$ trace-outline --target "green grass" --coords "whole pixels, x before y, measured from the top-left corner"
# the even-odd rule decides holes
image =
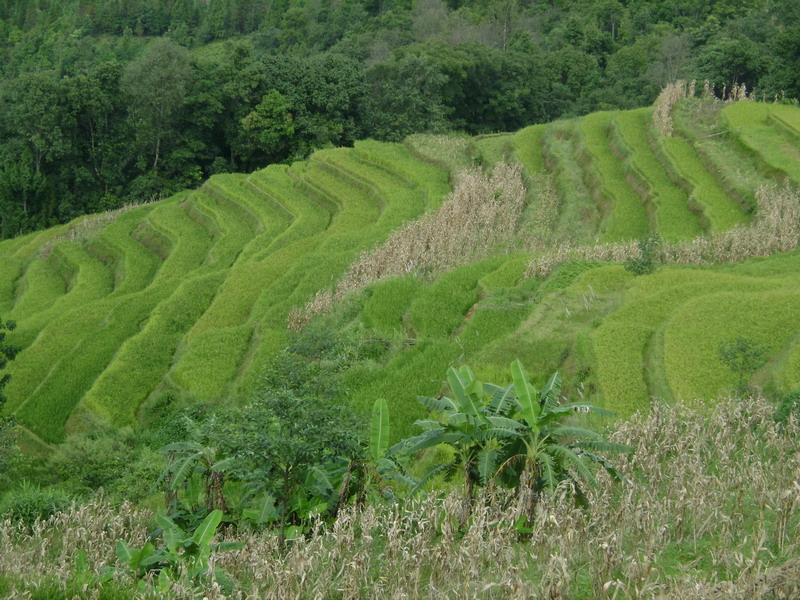
[[[793,136],[800,136],[800,112],[797,105],[790,105],[776,104],[771,106],[770,114],[770,118],[775,122],[784,128],[786,132]]]
[[[698,153],[687,140],[679,136],[664,137],[660,135],[659,140],[661,146],[671,165],[680,177],[688,183],[691,190],[689,200],[699,206],[709,224],[709,230],[713,233],[723,231],[746,222],[747,217],[741,206],[726,191],[712,174],[706,170]]]
[[[629,164],[636,176],[640,178],[647,189],[655,209],[655,223],[657,231],[665,240],[672,241],[690,239],[702,233],[702,228],[698,218],[690,209],[688,198],[684,191],[673,183],[663,168],[651,146],[650,134],[652,114],[652,109],[647,108],[618,113],[614,118],[618,134],[627,151]]]
[[[487,135],[476,138],[475,143],[482,159],[483,164],[488,167],[500,163],[506,163],[510,162],[514,153],[513,134],[495,134],[493,135]]]
[[[646,236],[650,228],[646,204],[629,184],[623,165],[612,149],[609,136],[613,112],[597,112],[582,118],[580,125],[583,139],[590,156],[591,164],[602,187],[602,192],[608,199],[610,205],[606,211],[606,216],[601,226],[601,240],[610,242],[631,239],[638,239]]]
[[[771,168],[781,173],[796,183],[800,183],[800,150],[796,136],[789,134],[771,119],[775,107],[769,104],[753,102],[735,102],[722,109],[722,119],[744,146],[758,156]],[[781,106],[780,113],[782,121],[794,119],[800,108]]]
[[[515,156],[524,169],[529,176],[539,175],[545,172],[545,165],[542,150],[542,142],[546,129],[546,125],[536,125],[523,129],[513,135],[512,140]]]
[[[141,409],[167,392],[185,401],[235,401],[252,395],[265,368],[288,343],[287,316],[319,292],[333,285],[361,253],[382,243],[397,227],[439,206],[451,188],[452,175],[462,168],[518,159],[531,187],[549,179],[558,186],[556,238],[574,243],[639,238],[653,228],[667,239],[685,239],[703,232],[681,180],[715,232],[745,221],[748,203],[759,184],[780,179],[782,172],[754,145],[767,139],[790,144],[796,108],[767,107],[751,126],[743,116],[735,135],[722,128],[719,110],[688,101],[676,109],[676,136],[660,144],[650,132],[650,110],[598,113],[583,118],[475,139],[462,136],[414,136],[402,145],[365,140],[348,149],[326,149],[290,166],[274,165],[249,175],[217,175],[199,189],[92,223],[92,218],[0,243],[0,314],[19,323],[11,339],[23,349],[12,365],[8,408],[33,435],[53,443],[100,420],[118,426],[134,424]],[[568,394],[581,394],[626,414],[646,405],[650,397],[709,398],[729,388],[734,377],[719,364],[717,345],[735,332],[765,345],[769,361],[753,381],[782,392],[800,386],[800,341],[796,332],[799,255],[795,254],[716,268],[663,268],[649,276],[634,277],[621,267],[577,262],[562,265],[544,281],[525,278],[530,253],[498,254],[433,278],[414,274],[375,283],[335,308],[332,324],[389,344],[386,353],[354,364],[346,373],[343,400],[366,412],[378,396],[391,401],[394,438],[414,432],[413,421],[422,414],[414,396],[439,392],[448,365],[469,363],[487,380],[505,379],[509,362],[518,356],[540,384],[554,369],[564,372]],[[529,203],[544,197],[529,188]]]
[[[601,212],[586,183],[586,174],[580,162],[576,139],[576,122],[557,122],[549,127],[543,140],[543,150],[546,164],[551,168],[559,196],[570,201],[562,201],[556,231],[557,237],[562,240],[571,240],[583,243],[591,242],[595,240],[601,217]]]

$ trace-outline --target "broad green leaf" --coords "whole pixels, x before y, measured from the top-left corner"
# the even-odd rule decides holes
[[[192,538],[196,545],[201,547],[208,546],[213,538],[219,525],[221,522],[223,515],[222,511],[218,510],[214,510],[206,516],[202,523],[198,526],[193,535]]]
[[[515,392],[519,403],[522,415],[528,425],[534,432],[538,432],[539,425],[538,420],[541,408],[538,401],[535,390],[529,381],[521,362],[517,359],[511,364],[511,369]]]
[[[433,429],[440,428],[442,424],[439,421],[431,419],[421,419],[415,421],[414,425],[426,431],[432,430]]]
[[[435,412],[455,411],[458,410],[458,405],[451,398],[443,396],[435,398],[433,397],[423,397],[421,396],[417,398],[422,405],[430,411]]]
[[[168,593],[172,585],[172,582],[166,570],[161,570],[157,582],[157,587],[161,593]]]
[[[312,466],[309,472],[310,475],[313,480],[319,487],[318,491],[325,493],[332,491],[334,489],[334,485],[328,473],[323,469],[317,466]]]
[[[587,466],[584,460],[572,450],[564,446],[555,444],[548,447],[551,453],[556,456],[565,467],[572,466],[581,478],[591,485],[595,485],[596,481],[591,471]]]
[[[133,554],[130,548],[124,540],[118,540],[116,546],[116,554],[120,562],[135,569],[135,565],[132,564]]]
[[[176,470],[173,479],[172,487],[175,488],[179,487],[192,472],[196,462],[202,457],[202,452],[195,452],[184,459]]]
[[[481,481],[484,486],[496,474],[500,445],[496,440],[490,440],[478,454],[477,459],[477,466]]]
[[[383,398],[378,398],[373,405],[370,438],[370,443],[369,448],[371,460],[376,461],[385,455],[388,448],[389,434],[389,412],[387,400]]]
[[[405,439],[391,447],[388,452],[390,454],[395,454],[399,452],[406,453],[413,453],[429,447],[435,446],[445,441],[445,431],[442,427],[438,429],[430,430],[416,436]]]
[[[510,385],[506,387],[502,387],[491,384],[484,384],[485,393],[491,396],[491,401],[489,407],[490,413],[497,415],[505,415],[506,411],[512,408],[513,402],[514,386]]]
[[[555,474],[554,463],[552,457],[546,454],[541,454],[538,459],[539,463],[540,474],[544,482],[546,488],[553,489],[556,487],[557,481]]]
[[[210,466],[211,470],[217,472],[223,472],[229,469],[236,461],[236,457],[230,457],[228,458],[222,459]]]
[[[479,416],[478,408],[470,394],[466,390],[462,381],[455,369],[451,367],[448,371],[447,376],[448,383],[455,397],[459,404],[461,411],[471,416],[475,417]]]
[[[550,408],[556,404],[561,392],[561,378],[559,373],[555,372],[551,377],[541,392],[541,403],[548,408]]]

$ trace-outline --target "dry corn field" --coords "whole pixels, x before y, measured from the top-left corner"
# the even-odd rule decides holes
[[[434,275],[483,258],[514,243],[519,222],[524,208],[525,189],[520,167],[498,164],[488,176],[478,169],[464,170],[457,176],[454,190],[436,212],[427,214],[392,233],[387,241],[376,248],[362,253],[332,290],[321,290],[304,308],[289,314],[289,326],[297,330],[316,314],[324,313],[348,294],[363,289],[372,283],[391,277],[414,273]]]
[[[634,452],[620,463],[621,484],[606,478],[588,492],[588,510],[575,505],[567,491],[545,498],[529,535],[522,537],[513,525],[517,512],[514,498],[497,491],[476,503],[466,528],[459,527],[463,500],[455,493],[445,497],[430,496],[400,505],[378,505],[345,511],[331,527],[317,527],[313,534],[282,551],[274,534],[227,532],[227,536],[244,542],[244,548],[215,558],[239,584],[234,598],[649,598],[721,599],[798,598],[800,584],[800,454],[797,443],[800,427],[794,419],[780,426],[773,420],[774,406],[762,399],[728,399],[709,410],[660,404],[618,426],[611,438],[633,446]],[[97,574],[114,562],[114,542],[119,538],[142,543],[147,515],[127,505],[114,509],[98,501],[36,524],[31,532],[5,521],[0,527],[0,574],[22,583],[16,597],[25,598],[45,581],[64,583],[76,569],[79,551],[85,552],[86,569]],[[208,589],[172,588],[172,597],[224,597],[214,583]],[[80,597],[93,597],[92,584],[87,584]]]

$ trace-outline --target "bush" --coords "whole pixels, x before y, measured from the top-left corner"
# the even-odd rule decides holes
[[[659,262],[659,250],[661,242],[658,236],[649,236],[638,241],[638,255],[628,259],[625,263],[625,269],[635,275],[643,275],[653,273],[656,269]]]
[[[21,522],[29,526],[33,525],[36,520],[44,520],[57,513],[68,509],[73,499],[65,492],[58,488],[47,488],[43,489],[37,485],[23,483],[19,488],[7,493],[0,504],[0,518]]]
[[[800,389],[794,390],[783,396],[776,410],[775,419],[779,423],[786,423],[792,415],[800,422]]]
[[[757,370],[766,363],[766,349],[758,345],[748,338],[739,337],[719,345],[719,355],[722,362],[733,373],[737,376],[737,393],[744,394],[749,393],[748,384],[750,379]]]

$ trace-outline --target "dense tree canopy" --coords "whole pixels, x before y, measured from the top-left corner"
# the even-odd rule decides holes
[[[708,79],[718,86],[740,82],[769,96],[800,96],[800,9],[794,0],[601,0],[345,0],[307,3],[289,0],[0,0],[0,238],[65,221],[78,215],[157,197],[197,184],[214,172],[254,169],[269,162],[291,161],[325,145],[345,145],[362,136],[396,140],[414,131],[461,130],[476,133],[504,130],[603,108],[627,108],[651,102],[662,85],[678,77]]]

